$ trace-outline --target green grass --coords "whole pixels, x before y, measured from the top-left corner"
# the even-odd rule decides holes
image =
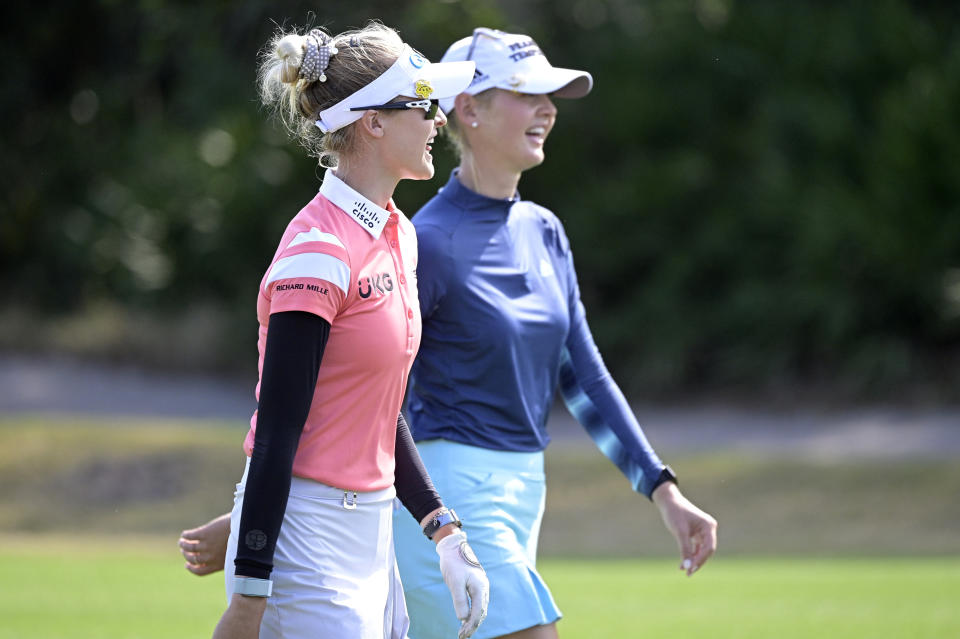
[[[105,537],[98,538],[2,538],[0,596],[0,639],[134,639],[208,637],[225,605],[222,576],[199,579],[183,570],[174,539],[150,540]]]
[[[660,636],[760,639],[960,637],[960,614],[953,611],[960,598],[960,465],[952,459],[861,461],[843,464],[723,453],[671,459],[686,494],[720,520],[720,551],[701,573],[688,580],[676,569],[676,551],[653,506],[630,490],[617,470],[589,444],[581,448],[555,446],[547,453],[548,503],[541,543],[541,567],[565,616],[559,625],[563,639]],[[36,416],[0,419],[0,639],[208,637],[225,605],[221,577],[196,578],[185,571],[175,544],[179,530],[201,523],[231,507],[233,486],[242,471],[245,424],[186,420],[102,420]]]
[[[709,637],[713,639],[808,639],[816,637],[852,639],[896,638],[937,639],[960,636],[960,613],[955,605],[960,597],[960,559],[843,559],[825,560],[718,558],[691,579],[677,575],[675,564],[658,561],[546,561],[541,568],[565,615],[558,628],[565,639],[612,637]]]
[[[651,636],[708,637],[712,639],[909,638],[939,639],[960,636],[960,616],[955,605],[960,595],[960,558],[758,559],[718,557],[693,578],[683,577],[672,560],[544,560],[540,567],[565,615],[559,626],[563,639],[592,639]],[[184,570],[172,539],[128,537],[42,537],[0,536],[0,560],[4,577],[0,585],[0,639],[143,639],[209,636],[225,605],[221,575],[197,579]]]

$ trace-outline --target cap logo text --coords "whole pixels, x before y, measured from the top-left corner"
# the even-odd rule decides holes
[[[527,57],[538,55],[542,55],[542,51],[540,49],[532,39],[528,39],[528,40],[511,44],[510,44],[508,48],[512,52],[509,56],[512,61],[517,62]]]

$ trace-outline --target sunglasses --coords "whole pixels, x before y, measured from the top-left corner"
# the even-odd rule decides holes
[[[473,59],[473,54],[479,38],[482,36],[494,40],[501,40],[500,34],[498,31],[480,27],[474,29],[473,35],[465,60],[469,61]]]
[[[385,104],[359,107],[354,107],[349,110],[354,111],[375,110],[398,109],[406,110],[415,109],[423,109],[425,113],[424,120],[431,120],[436,117],[439,107],[439,99],[426,99],[417,101],[403,102],[390,102]]]

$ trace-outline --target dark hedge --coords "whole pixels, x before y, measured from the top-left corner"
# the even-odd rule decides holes
[[[547,146],[548,162],[523,177],[521,194],[554,210],[568,228],[595,337],[622,385],[635,396],[717,388],[763,394],[805,386],[853,397],[925,388],[935,396],[956,398],[960,324],[960,10],[953,2],[840,2],[560,0],[545,2],[186,3],[146,0],[138,2],[7,3],[0,11],[4,73],[0,149],[0,279],[5,348],[44,347],[43,322],[15,322],[9,317],[63,318],[112,307],[127,324],[145,316],[163,319],[145,328],[162,347],[138,349],[104,334],[93,351],[208,368],[252,367],[255,289],[287,220],[314,194],[319,182],[316,164],[267,121],[255,98],[256,55],[276,22],[324,24],[336,32],[379,17],[432,59],[477,24],[534,35],[555,65],[589,69],[596,88],[585,100],[559,101],[560,118]],[[209,338],[180,357],[163,358],[181,342],[162,328],[191,313],[210,317]],[[445,180],[454,160],[443,151],[433,183],[402,183],[395,198],[410,215]]]

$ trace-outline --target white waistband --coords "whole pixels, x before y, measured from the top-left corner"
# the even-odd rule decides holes
[[[292,476],[290,494],[305,497],[310,497],[324,499],[342,499],[346,495],[351,503],[374,503],[391,500],[397,495],[393,485],[380,490],[365,492],[348,490],[327,485],[311,479],[296,476]],[[245,486],[250,466],[250,459],[248,456],[243,474],[239,486]]]

